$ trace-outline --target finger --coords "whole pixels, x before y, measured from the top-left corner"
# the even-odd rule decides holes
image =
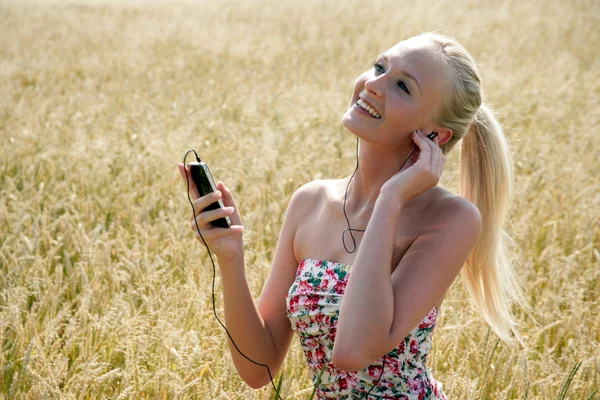
[[[432,161],[436,163],[436,165],[440,165],[440,160],[443,156],[443,154],[440,147],[439,146],[439,138],[437,134],[433,138],[432,143],[433,141],[434,145],[432,145]]]
[[[436,134],[433,140],[436,146],[435,145],[432,149],[433,153],[432,154],[432,159],[436,159],[436,165],[440,171],[443,167],[445,163],[445,158],[443,153],[439,145],[439,136]]]
[[[230,188],[229,190],[221,180],[217,184],[217,189],[221,191],[223,193],[223,197],[222,201],[225,206],[232,206],[236,208],[236,204],[235,199],[234,201]]]
[[[225,185],[221,180],[217,184],[217,189],[221,191],[223,195],[222,201],[225,206],[234,207],[234,213],[230,215],[231,220],[233,225],[243,225],[240,214],[239,215],[239,210],[232,194],[231,190],[225,186]]]
[[[436,136],[432,136],[434,137],[430,138],[431,134],[429,135],[425,135],[422,131],[421,134],[421,138],[423,139],[422,141],[427,147],[432,154],[434,150],[435,152],[436,146],[434,145],[435,141],[434,140],[438,137]]]
[[[185,181],[186,177],[185,176],[185,168],[183,164],[184,163],[178,163],[178,169],[181,176],[184,181]]]
[[[442,154],[440,158],[439,167],[439,174],[440,176],[443,171],[444,167],[446,163],[446,159],[444,155]]]
[[[207,226],[211,222],[216,220],[220,218],[223,218],[227,216],[231,216],[234,211],[233,207],[229,207],[221,208],[219,208],[212,210],[201,212],[195,219],[199,227]],[[195,223],[196,222],[192,221],[192,230],[196,230]]]
[[[422,133],[419,131],[412,136],[415,142],[419,148],[420,151],[419,160],[416,162],[428,164],[431,162],[431,152],[430,143],[426,143],[430,140]]]
[[[434,170],[438,176],[441,176],[446,160],[442,150],[439,146],[439,137],[436,135],[433,140],[435,144],[432,150],[433,151],[432,156],[432,161],[434,162],[435,166]]]
[[[436,132],[435,135],[431,140],[433,143],[426,142],[430,145],[431,153],[431,166],[433,171],[435,171],[436,175],[440,176],[444,167],[445,160],[444,159],[444,155],[439,145],[440,139]]]
[[[193,204],[194,208],[195,216],[197,216],[213,203],[217,201],[222,197],[222,193],[219,191],[215,191],[217,192],[212,192],[195,200],[194,200]]]
[[[229,228],[214,228],[209,231],[201,231],[202,236],[209,246],[215,239],[227,236],[240,235],[243,231],[243,226],[237,225],[233,225]],[[202,239],[196,231],[195,237],[202,243]]]

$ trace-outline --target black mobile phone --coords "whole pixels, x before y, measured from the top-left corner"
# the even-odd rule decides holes
[[[201,197],[218,190],[208,167],[205,162],[190,162],[188,166],[193,181]],[[228,215],[211,222],[212,227],[228,228],[232,225],[231,220]],[[203,211],[212,210],[220,208],[224,208],[224,204],[222,203],[222,199],[218,199],[218,200],[206,207]]]

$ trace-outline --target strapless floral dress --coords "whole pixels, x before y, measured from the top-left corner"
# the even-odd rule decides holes
[[[311,375],[314,385],[320,380],[316,390],[316,399],[366,399],[369,392],[368,399],[448,400],[442,390],[442,384],[436,381],[426,363],[432,344],[432,338],[439,309],[434,307],[422,321],[390,352],[383,356],[364,369],[354,372],[340,371],[332,362],[333,346],[336,334],[338,318],[343,296],[349,278],[351,266],[330,261],[306,259],[299,264],[295,280],[290,287],[286,296],[286,311],[293,330],[298,334],[302,348],[311,371]],[[376,387],[371,390],[376,381]]]

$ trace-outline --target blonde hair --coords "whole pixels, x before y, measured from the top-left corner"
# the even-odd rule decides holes
[[[453,137],[440,147],[445,155],[460,139],[464,137],[460,156],[460,194],[477,206],[482,218],[482,228],[480,236],[461,271],[463,283],[471,294],[484,318],[494,332],[504,341],[512,343],[515,338],[524,346],[510,307],[513,301],[526,308],[523,291],[519,284],[508,256],[509,245],[515,244],[502,227],[509,207],[512,188],[513,173],[511,152],[501,127],[490,107],[483,103],[481,78],[471,55],[453,39],[443,35],[428,33],[422,34],[439,47],[437,55],[451,81],[448,91],[443,97],[434,122],[453,131]]]

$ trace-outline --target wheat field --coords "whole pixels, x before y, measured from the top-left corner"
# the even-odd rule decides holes
[[[191,211],[177,167],[187,149],[195,148],[217,178],[233,189],[244,224],[246,275],[256,302],[268,273],[284,214],[293,191],[310,180],[348,177],[355,168],[355,137],[341,127],[340,120],[348,104],[354,79],[373,64],[377,56],[400,40],[430,30],[454,36],[473,54],[483,77],[486,101],[497,109],[514,153],[515,187],[507,230],[517,244],[513,259],[534,311],[533,318],[515,309],[528,348],[527,352],[497,342],[457,278],[442,307],[429,364],[450,399],[600,399],[600,87],[600,4],[596,1],[376,1],[335,1],[217,0],[192,2],[0,2],[0,366],[0,397],[6,399],[270,399],[276,394],[271,384],[255,391],[239,378],[230,358],[225,333],[213,315],[212,294],[213,268],[207,253],[189,229]],[[312,391],[308,366],[295,336],[281,372],[280,395],[285,399],[308,399]],[[458,191],[458,150],[450,152],[441,183],[454,193]],[[221,280],[217,269],[215,288],[216,312],[223,321]]]

